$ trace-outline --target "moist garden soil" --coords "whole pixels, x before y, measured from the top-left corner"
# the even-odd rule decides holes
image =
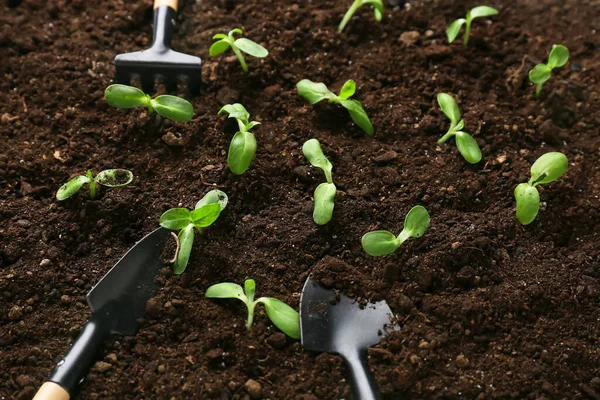
[[[112,337],[76,396],[82,399],[348,399],[352,397],[340,357],[307,351],[273,327],[261,307],[251,333],[244,330],[245,310],[241,302],[207,300],[203,294],[210,284],[255,278],[258,295],[278,297],[297,308],[304,281],[311,272],[316,279],[361,300],[386,300],[403,327],[370,350],[370,365],[386,399],[497,398],[600,399],[600,245],[598,225],[600,185],[600,64],[597,1],[561,0],[491,1],[501,14],[474,22],[469,48],[446,42],[444,28],[479,2],[386,0],[386,18],[376,24],[368,7],[360,10],[342,35],[335,29],[350,1],[184,1],[173,44],[175,49],[204,57],[203,94],[191,98],[197,116],[188,124],[158,122],[143,110],[118,110],[108,107],[102,96],[114,73],[114,54],[145,49],[151,42],[152,9],[150,1],[12,0],[1,4],[0,252],[0,399],[30,399],[78,334],[89,315],[84,295],[135,242],[157,227],[160,215],[170,207],[192,207],[209,189],[220,188],[231,200],[219,220],[196,241],[186,273],[175,277],[167,265],[158,278],[162,287],[151,301],[136,337]],[[514,186],[528,180],[530,164],[547,151],[561,151],[569,157],[569,171],[559,180],[542,188],[542,210],[532,225],[522,226],[515,220]],[[216,113],[223,104],[241,101],[260,125],[254,129],[259,147],[250,171],[239,177],[228,171],[225,154],[234,129]],[[365,135],[340,107],[324,104],[309,106],[298,97],[294,84],[304,77],[338,90],[350,78],[358,82],[357,94],[377,129],[373,138]],[[365,254],[360,243],[361,235],[376,228],[400,232],[405,214],[418,203],[431,213],[431,227],[422,238],[409,240],[393,255],[376,259]],[[338,189],[333,220],[322,228],[312,222],[312,192],[325,177],[302,156],[301,145],[316,137],[334,166],[333,177]],[[101,191],[97,200],[88,200],[84,191],[68,201],[56,202],[54,195],[61,184],[87,169],[128,168],[136,175],[129,187]],[[439,91],[455,95],[469,131],[482,147],[483,160],[474,166],[464,162],[453,143],[435,144],[449,124],[434,100]],[[249,59],[250,74],[245,75],[234,57],[208,58],[212,35],[238,27],[271,51],[266,60]],[[569,47],[572,61],[554,72],[537,102],[526,71],[545,59],[556,42]]]

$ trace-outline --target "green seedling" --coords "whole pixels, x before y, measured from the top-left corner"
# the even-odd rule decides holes
[[[374,16],[377,22],[381,21],[384,12],[384,8],[382,0],[354,0],[352,4],[345,14],[343,18],[338,27],[338,31],[342,32],[352,17],[361,6],[368,4],[374,7]]]
[[[109,169],[100,172],[94,178],[91,170],[88,170],[85,176],[81,175],[75,177],[60,187],[56,194],[57,200],[62,201],[72,196],[82,188],[84,184],[89,184],[90,194],[90,199],[94,199],[97,191],[97,184],[111,188],[125,186],[132,182],[133,178],[133,175],[131,171],[123,169]]]
[[[243,38],[234,39],[234,34],[243,34],[243,30],[237,28],[230,31],[229,34],[220,33],[213,36],[213,40],[218,40],[212,44],[209,51],[210,55],[214,57],[220,55],[229,49],[230,47],[239,60],[244,72],[248,74],[248,68],[242,52],[258,58],[265,58],[269,54],[267,49],[251,40]]]
[[[249,279],[244,282],[244,290],[240,285],[232,283],[226,282],[213,285],[207,289],[205,296],[209,298],[235,298],[240,300],[246,304],[248,312],[246,327],[249,332],[253,323],[255,306],[259,303],[263,303],[268,316],[275,326],[287,335],[295,339],[300,339],[300,328],[299,313],[287,304],[275,298],[269,297],[260,297],[254,301],[255,291],[255,280]]]
[[[425,208],[421,206],[415,206],[409,212],[405,218],[404,227],[400,234],[396,237],[393,233],[385,230],[381,230],[369,232],[362,237],[362,245],[364,250],[371,256],[382,256],[390,254],[394,252],[410,237],[417,238],[421,237],[428,228],[430,224],[430,218],[429,214]]]
[[[175,96],[167,95],[162,95],[152,98],[141,90],[131,86],[119,84],[112,84],[105,91],[105,98],[109,105],[118,108],[128,109],[146,106],[150,115],[154,112],[163,117],[179,122],[188,122],[193,116],[194,111],[192,105],[186,100]]]
[[[531,168],[531,179],[526,183],[521,183],[515,188],[514,193],[516,204],[516,216],[518,221],[523,225],[527,225],[534,221],[539,211],[540,203],[539,193],[536,186],[554,181],[564,174],[568,167],[568,160],[566,156],[559,152],[549,152],[538,158]]]
[[[460,111],[453,97],[445,93],[439,93],[437,97],[438,102],[442,111],[451,120],[451,125],[447,133],[438,140],[438,144],[443,144],[450,138],[454,136],[459,151],[465,160],[472,164],[478,163],[482,157],[481,151],[477,143],[473,137],[462,130],[464,127],[464,121],[460,117]]]
[[[229,147],[228,156],[228,164],[231,171],[237,175],[241,175],[248,169],[257,149],[257,145],[255,137],[249,130],[253,127],[260,124],[260,122],[254,121],[249,121],[250,116],[244,106],[238,103],[226,105],[219,110],[218,115],[228,114],[228,118],[235,118],[239,126],[239,130],[233,137]]]
[[[569,56],[569,51],[564,45],[555,45],[549,55],[547,64],[539,63],[533,69],[529,71],[529,78],[532,83],[536,84],[536,98],[539,98],[544,83],[550,78],[552,70],[555,68],[564,66],[568,62]]]
[[[179,230],[178,239],[178,246],[174,259],[173,272],[176,274],[182,274],[186,269],[190,256],[194,240],[194,228],[201,234],[203,229],[214,223],[228,203],[228,196],[223,192],[219,190],[211,190],[196,204],[193,212],[186,208],[175,208],[165,211],[160,218],[160,225],[165,228],[172,230]]]
[[[471,24],[474,19],[480,17],[487,17],[492,16],[498,14],[497,10],[491,7],[487,6],[479,6],[472,9],[466,14],[466,18],[461,18],[456,20],[449,25],[446,31],[449,43],[451,43],[455,40],[458,35],[463,24],[465,25],[465,31],[463,39],[463,45],[467,46],[469,38],[471,28]]]
[[[314,204],[313,219],[316,224],[323,225],[329,222],[332,217],[334,206],[334,201],[336,193],[336,187],[332,180],[332,165],[323,152],[317,139],[310,139],[304,143],[302,148],[304,156],[308,159],[312,166],[322,169],[325,175],[327,182],[319,184],[314,193]]]
[[[311,104],[315,104],[325,99],[332,103],[340,104],[347,109],[353,121],[365,131],[368,135],[373,136],[374,129],[368,116],[359,101],[348,99],[355,93],[356,85],[353,80],[346,81],[341,90],[339,96],[330,91],[325,84],[313,82],[307,79],[303,79],[297,83],[296,87],[300,96]]]

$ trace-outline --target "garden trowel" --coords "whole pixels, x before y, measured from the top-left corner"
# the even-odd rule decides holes
[[[385,301],[370,303],[364,307],[360,306],[358,302],[342,294],[337,295],[334,290],[325,288],[308,277],[302,292],[300,309],[301,331],[301,340],[303,347],[309,350],[320,352],[338,353],[346,362],[350,376],[349,380],[355,400],[375,400],[380,398],[375,380],[369,369],[367,359],[367,351],[369,347],[379,343],[381,338],[390,328],[392,313]]]
[[[147,302],[153,296],[158,287],[155,278],[160,269],[164,267],[160,257],[169,234],[167,229],[159,228],[146,236],[129,250],[91,290],[87,295],[87,300],[92,312],[91,316],[71,348],[58,364],[47,382],[43,383],[33,400],[68,400],[94,363],[104,341],[112,334],[134,336],[138,329],[138,319],[144,316]]]
[[[117,83],[128,84],[133,77],[140,77],[142,88],[147,93],[154,91],[154,83],[156,78],[162,79],[167,90],[173,92],[177,87],[177,82],[179,78],[187,80],[188,88],[191,93],[198,93],[200,89],[202,60],[198,57],[174,51],[170,47],[173,31],[175,17],[177,13],[177,0],[154,0],[153,42],[150,48],[142,51],[120,54],[115,57],[115,66],[116,70],[115,79]]]

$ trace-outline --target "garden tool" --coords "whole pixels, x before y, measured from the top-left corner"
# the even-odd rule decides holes
[[[49,379],[41,386],[33,400],[68,400],[96,360],[104,341],[112,334],[131,336],[135,335],[138,329],[138,321],[145,313],[147,301],[153,297],[158,287],[155,277],[164,264],[161,260],[161,254],[170,233],[167,229],[159,228],[146,236],[129,250],[90,291],[87,295],[87,301],[93,313],[69,351],[57,365]]]
[[[170,47],[177,10],[177,0],[154,0],[154,18],[152,47],[143,51],[120,54],[115,57],[116,74],[115,79],[117,83],[129,84],[132,77],[139,76],[143,91],[148,93],[154,91],[155,78],[162,79],[167,90],[171,92],[177,90],[177,83],[179,78],[187,80],[188,88],[191,93],[198,93],[200,89],[202,60],[198,57],[174,51]]]
[[[325,288],[309,278],[306,282],[301,297],[300,311],[301,331],[301,342],[304,348],[313,351],[335,353],[343,358],[349,370],[350,378],[350,383],[355,400],[375,400],[380,398],[375,380],[369,369],[367,359],[367,351],[369,347],[377,344],[386,332],[386,325],[390,325],[393,314],[384,300],[361,307],[358,302],[342,294],[337,295],[334,290]],[[396,329],[393,327],[387,327],[387,330]]]

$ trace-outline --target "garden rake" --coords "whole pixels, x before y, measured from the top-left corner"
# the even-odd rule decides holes
[[[174,21],[177,11],[177,0],[154,0],[154,18],[152,47],[143,51],[120,54],[115,57],[116,72],[115,77],[116,83],[129,84],[132,78],[139,77],[144,92],[153,92],[155,79],[162,80],[167,90],[171,92],[177,89],[178,79],[186,79],[190,93],[198,93],[200,89],[202,60],[198,57],[174,51],[170,47],[173,31]]]

